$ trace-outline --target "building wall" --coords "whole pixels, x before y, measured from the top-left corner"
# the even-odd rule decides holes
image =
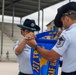
[[[58,30],[59,29],[55,26],[53,21],[51,22],[47,25],[47,30],[46,31],[54,30]],[[47,36],[47,39],[53,39],[55,37],[53,36]],[[55,32],[54,34],[56,34]]]

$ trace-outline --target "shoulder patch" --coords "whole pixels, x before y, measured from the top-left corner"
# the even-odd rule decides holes
[[[58,48],[63,46],[65,42],[66,39],[65,39],[63,35],[60,37],[59,38],[56,44],[57,49]]]

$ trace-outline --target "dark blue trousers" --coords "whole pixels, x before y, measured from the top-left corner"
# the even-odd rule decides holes
[[[74,72],[68,73],[62,72],[61,75],[76,75],[76,71]]]
[[[30,74],[25,74],[21,72],[20,71],[18,75],[32,75]]]

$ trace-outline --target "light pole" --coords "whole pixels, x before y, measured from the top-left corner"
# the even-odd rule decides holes
[[[71,2],[71,0],[68,1]]]
[[[0,57],[2,57],[3,51],[3,30],[4,18],[4,6],[5,0],[3,0],[2,3],[2,20],[1,31],[1,56]]]

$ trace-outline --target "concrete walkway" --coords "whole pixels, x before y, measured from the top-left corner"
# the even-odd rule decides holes
[[[0,62],[0,75],[18,75],[18,63],[5,62]]]
[[[61,67],[59,67],[58,74],[59,75],[61,75]]]
[[[18,75],[18,63],[13,63],[15,62],[11,63],[13,62],[0,62],[0,75]],[[59,68],[58,75],[61,75],[61,68]]]

